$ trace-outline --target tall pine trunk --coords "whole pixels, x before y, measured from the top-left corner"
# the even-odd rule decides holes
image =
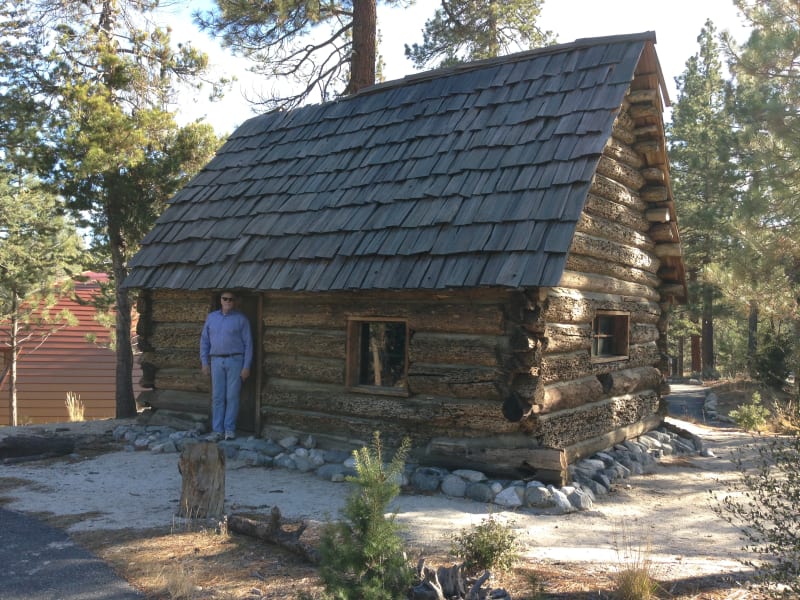
[[[116,317],[115,325],[116,341],[116,381],[115,396],[116,418],[130,418],[136,416],[137,412],[133,390],[133,354],[131,344],[131,338],[132,308],[128,292],[122,285],[127,275],[125,256],[125,242],[117,222],[119,217],[113,214],[113,203],[107,202],[108,233],[115,287]]]
[[[690,337],[690,347],[691,373],[692,375],[701,374],[702,370],[701,351],[701,337],[696,333],[692,333]],[[696,269],[691,269],[689,273],[690,281],[693,283],[697,281],[697,273]],[[691,321],[698,330],[698,318],[694,310],[692,310]]]
[[[755,376],[755,359],[758,347],[757,335],[758,331],[758,320],[759,312],[757,300],[750,300],[749,305],[748,330],[747,349],[747,356],[748,372],[752,378]]]
[[[18,343],[19,335],[19,319],[18,315],[19,299],[16,290],[12,290],[12,304],[10,330],[11,355],[9,397],[9,424],[12,426],[18,426],[17,374],[17,361],[19,353]]]
[[[107,195],[105,205],[107,229],[114,281],[116,312],[115,323],[116,345],[116,367],[115,410],[117,418],[129,418],[137,415],[132,380],[133,355],[131,345],[131,306],[127,290],[123,289],[122,285],[127,275],[126,258],[126,244],[121,221],[121,211],[116,205],[112,190],[106,190]],[[113,28],[116,5],[115,0],[104,0],[97,25],[104,36],[110,36]],[[104,73],[104,83],[114,95],[114,89],[111,70]]]
[[[376,69],[376,31],[377,13],[376,0],[353,0],[353,51],[350,70],[350,80],[345,91],[346,95],[354,94],[363,88],[370,86],[375,83]]]
[[[704,284],[703,289],[702,324],[701,334],[702,336],[702,372],[704,377],[711,377],[715,376],[716,369],[715,364],[714,338],[713,296],[713,290],[712,286],[708,284]]]

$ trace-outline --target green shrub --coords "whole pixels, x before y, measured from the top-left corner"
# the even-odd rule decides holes
[[[453,536],[451,543],[451,553],[462,560],[468,573],[475,573],[480,571],[497,569],[503,571],[510,569],[519,559],[519,545],[517,536],[513,530],[513,523],[503,524],[491,516],[482,520],[480,524],[462,530]]]
[[[371,448],[362,448],[353,452],[357,476],[347,479],[357,485],[346,501],[342,520],[327,524],[322,534],[320,546],[321,562],[320,573],[327,592],[336,600],[393,600],[405,597],[413,577],[413,570],[407,562],[395,515],[386,516],[387,507],[400,491],[399,483],[411,442],[406,438],[388,466],[383,463],[380,436],[376,431]]]
[[[736,409],[730,412],[729,415],[740,427],[746,431],[759,431],[765,428],[770,417],[770,411],[761,404],[761,396],[758,391],[754,391],[752,395],[750,403],[741,405]]]
[[[793,339],[789,333],[781,333],[767,332],[759,342],[758,350],[754,358],[754,365],[755,375],[765,384],[774,389],[781,389],[784,385],[790,371],[789,364],[792,355]]]
[[[765,585],[765,591],[777,597],[797,598],[800,593],[800,478],[800,437],[796,435],[771,439],[768,443],[752,444],[736,456],[736,463],[740,476],[739,480],[728,488],[720,501],[718,494],[711,493],[716,502],[711,506],[716,514],[739,529],[745,542],[744,549],[752,553],[756,558],[743,561],[746,565],[757,569],[756,581]],[[745,460],[746,454],[757,450],[756,466],[752,468]]]

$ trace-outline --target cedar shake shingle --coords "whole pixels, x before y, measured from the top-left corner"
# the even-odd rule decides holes
[[[285,290],[305,291],[456,288],[481,286],[534,287],[557,285],[600,156],[641,58],[656,40],[652,32],[579,41],[416,75],[372,87],[338,101],[253,117],[239,127],[209,164],[178,193],[133,257],[125,287],[199,290],[237,287],[256,291]]]

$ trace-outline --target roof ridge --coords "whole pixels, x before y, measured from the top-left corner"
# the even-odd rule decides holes
[[[620,34],[607,36],[578,38],[574,41],[531,49],[506,55],[462,63],[446,67],[406,75],[400,78],[375,84],[362,89],[350,96],[344,96],[332,102],[337,102],[409,84],[471,71],[491,66],[526,60],[533,57],[550,55],[605,43],[621,43],[641,40],[656,43],[656,35],[654,30],[629,34]]]

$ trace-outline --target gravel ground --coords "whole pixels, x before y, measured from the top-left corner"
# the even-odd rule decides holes
[[[682,428],[700,437],[715,456],[685,456],[663,459],[652,474],[632,477],[620,483],[612,493],[597,500],[592,510],[564,515],[538,514],[530,509],[511,511],[441,495],[401,495],[395,503],[399,521],[406,525],[412,547],[425,552],[446,547],[453,532],[485,519],[489,514],[513,524],[526,548],[526,557],[541,561],[618,564],[631,553],[645,552],[669,580],[743,573],[739,534],[712,512],[709,490],[720,490],[738,477],[730,453],[752,441],[752,436],[730,428],[715,428],[676,422]],[[68,532],[157,527],[175,523],[181,485],[177,455],[143,452],[115,451],[36,462],[0,465],[0,494],[7,509],[28,513],[72,516]],[[267,511],[277,505],[286,518],[320,521],[335,517],[346,499],[347,484],[326,482],[310,474],[254,467],[226,471],[226,507],[229,512]],[[46,432],[103,439],[121,422],[110,420],[75,424],[58,424],[25,428],[26,432]],[[0,428],[0,439],[20,429]]]

